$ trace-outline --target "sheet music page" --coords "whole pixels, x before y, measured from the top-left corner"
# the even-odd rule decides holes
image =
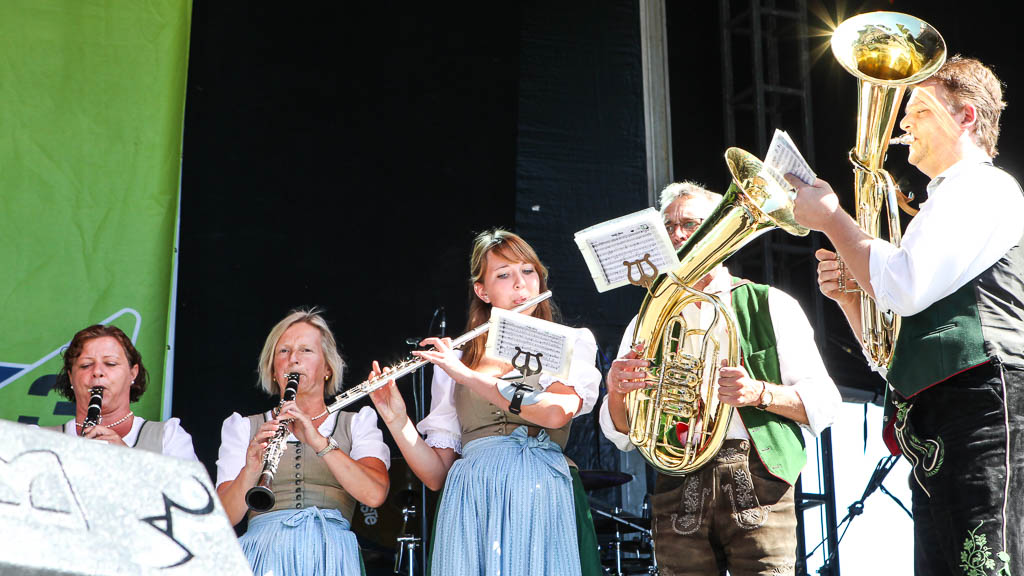
[[[784,188],[788,188],[788,184],[784,181],[783,175],[790,173],[797,177],[806,184],[812,184],[817,177],[788,134],[784,131],[776,129],[764,162],[765,167],[770,168],[772,172],[771,176],[782,184]]]
[[[521,351],[536,355],[541,354],[540,360],[542,372],[561,379],[568,379],[576,332],[570,327],[502,309],[492,308],[490,324],[486,347],[486,355],[516,364],[523,364],[525,357],[515,358],[517,345]],[[535,361],[531,361],[529,366],[536,366]]]
[[[649,255],[649,262],[633,266],[634,279],[640,279],[640,265],[648,275],[654,272],[650,264],[656,267],[659,275],[678,265],[678,259],[659,212],[652,207],[644,210],[595,225],[575,233],[575,240],[583,255],[598,291],[603,292],[629,284],[628,269],[624,262],[637,262]]]

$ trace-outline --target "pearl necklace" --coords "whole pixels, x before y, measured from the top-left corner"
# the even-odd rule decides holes
[[[325,409],[325,410],[316,416],[311,418],[311,422],[315,422],[320,419],[324,417],[329,413],[329,409]],[[280,414],[280,410],[276,407],[273,411],[273,415],[276,417]]]
[[[113,428],[123,423],[133,416],[133,411],[130,410],[127,415],[117,421],[104,426],[108,428]],[[84,428],[85,427],[84,423],[80,423],[76,422],[76,426],[80,428]],[[102,423],[102,416],[99,422]]]

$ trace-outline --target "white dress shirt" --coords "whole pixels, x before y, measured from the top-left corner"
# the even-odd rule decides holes
[[[1009,174],[990,165],[991,158],[979,152],[959,161],[930,182],[927,188],[929,196],[907,228],[899,248],[879,238],[870,243],[870,278],[878,307],[905,316],[914,315],[962,287],[994,264],[1021,240],[1024,230],[1024,197],[1018,184]]]
[[[251,436],[249,419],[233,412],[223,423],[217,463],[217,485],[236,479],[245,464],[246,452]],[[359,410],[350,421],[349,433],[352,443],[349,455],[354,461],[366,457],[379,458],[389,469],[390,465],[390,450],[384,442],[382,433],[377,426],[377,415],[373,408],[366,406]],[[317,428],[320,434],[326,437],[333,433],[338,413],[329,413]],[[287,442],[299,442],[293,434],[289,434]],[[269,411],[264,414],[269,420],[273,417]]]
[[[802,402],[809,422],[801,427],[816,436],[832,424],[841,402],[841,395],[827,372],[814,341],[814,333],[800,305],[790,295],[770,287],[768,296],[770,315],[776,338],[776,348],[782,382],[774,383],[794,387]],[[628,451],[634,448],[627,435],[617,431],[611,419],[606,396],[599,413],[599,421],[603,434],[621,450]],[[719,296],[726,307],[731,311],[730,291],[733,278],[723,266],[703,292]],[[734,409],[727,435],[728,439],[744,439],[750,437],[737,412]],[[625,330],[618,352],[618,358],[625,356],[631,346],[636,316]],[[703,305],[701,310],[712,308]]]
[[[461,454],[461,425],[456,411],[454,395],[457,384],[444,370],[434,367],[431,389],[431,405],[429,413],[417,426],[419,432],[426,435],[425,442],[435,448],[450,448]],[[595,366],[597,346],[593,335],[588,329],[576,329],[576,335],[568,380],[562,384],[573,388],[582,401],[581,408],[574,417],[589,413],[595,405],[599,392],[601,373]],[[545,389],[558,380],[547,374],[542,374],[539,380],[540,386]],[[513,370],[504,376],[519,376],[518,370]],[[460,356],[462,351],[456,351]]]
[[[171,418],[164,423],[161,454],[185,460],[198,461],[194,448],[191,435],[182,428],[178,418]],[[134,447],[137,443],[139,434],[146,419],[135,415],[131,431],[121,439],[130,447]],[[63,425],[63,432],[68,435],[78,436],[76,421],[72,419]]]

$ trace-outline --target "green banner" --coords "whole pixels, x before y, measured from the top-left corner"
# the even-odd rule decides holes
[[[160,419],[164,395],[171,392],[164,388],[172,285],[191,7],[192,0],[5,0],[0,3],[0,311],[0,418],[51,426],[68,420],[72,406],[51,391],[63,348],[77,330],[96,323],[116,323],[133,339],[151,376],[148,390],[132,410],[145,418]]]

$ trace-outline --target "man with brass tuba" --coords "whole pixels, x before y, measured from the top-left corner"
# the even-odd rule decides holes
[[[1024,503],[1022,499],[1024,462],[1021,440],[1024,384],[1024,251],[1020,246],[1024,231],[1024,197],[1015,179],[992,165],[1003,106],[1001,82],[978,60],[955,57],[914,88],[899,126],[911,137],[909,162],[930,178],[928,197],[906,230],[900,247],[866,235],[843,209],[828,183],[819,180],[809,187],[788,176],[798,190],[795,213],[797,221],[826,234],[859,284],[882,308],[904,316],[891,361],[883,370],[890,385],[883,438],[894,453],[901,453],[910,460],[915,534],[915,570],[917,574],[1006,574],[1024,569]],[[834,253],[823,249],[819,254],[818,282],[823,293],[839,303],[856,333],[860,334],[860,299],[838,290],[839,264]]]
[[[726,570],[735,576],[750,574],[793,574],[795,562],[796,526],[793,485],[806,461],[801,427],[817,434],[831,424],[841,399],[815,347],[812,330],[796,300],[778,290],[732,277],[721,264],[696,284],[695,288],[719,296],[737,318],[746,366],[721,367],[718,396],[723,403],[736,407],[724,444],[714,459],[699,470],[681,477],[658,474],[652,503],[655,549],[662,574],[718,575]],[[626,330],[617,357],[607,375],[608,392],[598,418],[605,436],[623,450],[632,450],[624,398],[627,392],[644,387],[649,363],[630,350],[636,318]],[[674,245],[678,250],[723,198],[692,183],[674,183],[665,188],[661,197],[661,210]]]

